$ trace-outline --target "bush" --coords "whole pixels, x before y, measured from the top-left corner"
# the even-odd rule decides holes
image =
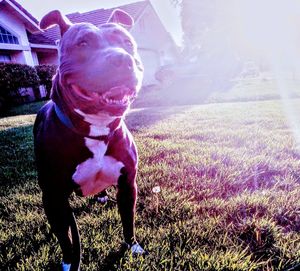
[[[10,63],[0,63],[0,110],[10,106],[16,98],[20,98],[21,94],[20,93],[20,88],[32,88],[36,99],[40,99],[40,95],[39,88],[40,80],[38,76],[35,68],[24,64]]]
[[[50,94],[52,83],[52,79],[55,73],[56,73],[57,67],[56,65],[49,65],[43,64],[45,65],[41,65],[35,66],[37,73],[40,79],[40,84],[45,86],[46,90],[46,98],[50,98]]]

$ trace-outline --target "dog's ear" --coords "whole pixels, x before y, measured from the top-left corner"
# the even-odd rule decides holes
[[[134,20],[128,13],[124,11],[119,9],[115,9],[110,16],[107,22],[110,23],[110,22],[119,24],[127,28],[131,28],[134,24]]]
[[[53,25],[58,25],[60,29],[61,37],[67,31],[72,24],[69,20],[68,18],[61,14],[61,12],[57,10],[53,10],[44,16],[41,20],[39,25],[41,29],[45,30],[46,29]]]

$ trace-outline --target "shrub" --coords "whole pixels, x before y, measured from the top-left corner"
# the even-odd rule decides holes
[[[27,88],[32,87],[36,99],[40,99],[39,85],[40,81],[35,68],[24,64],[10,63],[0,63],[0,109],[5,109],[3,108],[10,106],[14,102],[16,98],[20,98],[21,95],[19,90],[22,88]]]
[[[39,65],[35,67],[38,75],[40,79],[40,84],[45,86],[46,90],[46,98],[49,98],[52,84],[52,79],[56,71],[57,67],[56,65],[50,65],[42,64],[44,65]]]

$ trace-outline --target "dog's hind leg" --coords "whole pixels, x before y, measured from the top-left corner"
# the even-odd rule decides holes
[[[43,196],[43,203],[46,215],[49,223],[53,232],[57,238],[62,251],[63,257],[63,263],[66,265],[71,264],[69,271],[75,271],[79,270],[81,254],[80,249],[80,239],[74,215],[70,206],[67,198],[62,198],[53,195],[49,196],[45,194]]]

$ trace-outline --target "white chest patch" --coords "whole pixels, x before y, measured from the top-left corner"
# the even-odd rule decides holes
[[[90,131],[89,136],[97,136],[108,135],[110,131],[110,130],[107,126],[117,118],[109,115],[104,113],[92,114],[87,114],[83,112],[79,109],[74,109],[75,112],[82,116],[83,116],[85,121],[91,124],[90,127]]]
[[[88,159],[77,166],[75,172],[72,177],[75,183],[76,183],[80,186],[83,196],[94,195],[113,185],[117,185],[117,181],[121,174],[120,171],[122,167],[124,167],[123,163],[110,156],[104,155],[107,149],[107,145],[102,141],[97,140],[88,138],[85,138],[85,143],[88,149],[93,153],[93,157]]]

